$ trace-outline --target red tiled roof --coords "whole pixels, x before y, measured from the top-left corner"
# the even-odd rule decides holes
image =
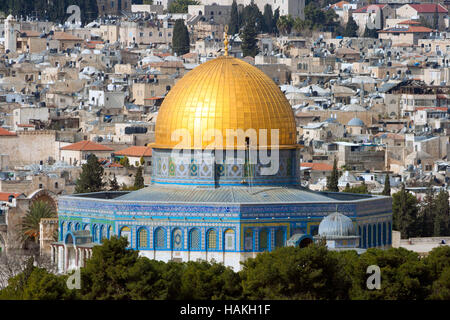
[[[54,32],[53,39],[56,40],[64,40],[79,41],[83,41],[83,39],[81,39],[71,34],[64,32]]]
[[[18,127],[36,127],[34,125],[30,124],[17,124]]]
[[[420,24],[420,22],[412,20],[407,20],[397,23],[399,24],[412,25],[416,25]]]
[[[131,146],[131,147],[121,150],[115,153],[115,155],[125,156],[134,157],[143,157],[141,156],[147,157],[152,156],[152,148],[144,146]]]
[[[415,109],[416,111],[421,110],[429,110],[440,111],[447,112],[448,110],[448,108],[446,107],[416,107]]]
[[[19,193],[12,193],[4,192],[0,192],[0,201],[7,201],[9,200],[9,196],[12,195],[13,195],[15,199],[16,198],[21,194]]]
[[[433,32],[433,30],[429,28],[422,26],[410,26],[407,28],[390,28],[383,30],[377,31],[380,33],[428,33]]]
[[[368,8],[371,7],[375,7],[375,6],[380,8],[381,9],[385,7],[387,5],[385,4],[374,4],[366,6],[365,6],[354,11],[353,13],[366,13]]]
[[[115,150],[111,148],[91,141],[82,141],[75,143],[61,148],[60,150],[64,150],[83,151],[111,151]]]
[[[305,167],[309,168],[314,171],[331,171],[333,170],[333,166],[328,164],[322,163],[301,163],[301,167]]]
[[[345,1],[340,1],[336,3],[332,5],[331,4],[331,8],[335,8],[335,7],[339,8],[343,8],[344,3],[345,4],[349,4],[349,2]]]
[[[0,136],[16,136],[16,133],[12,132],[9,131],[0,127]]]
[[[436,4],[430,3],[424,3],[422,4],[409,4],[409,6],[413,8],[419,13],[434,13],[436,10]],[[438,13],[447,13],[448,11],[446,8],[439,4],[438,7]]]

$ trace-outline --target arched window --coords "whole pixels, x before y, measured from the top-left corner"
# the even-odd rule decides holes
[[[276,248],[283,247],[284,245],[284,231],[281,229],[277,229],[275,233],[275,246]]]
[[[80,230],[80,224],[78,223],[76,223],[74,227],[74,230]]]
[[[92,232],[92,240],[93,242],[97,242],[98,240],[98,235],[97,237],[98,229],[97,225],[93,225]]]
[[[213,229],[212,229],[208,231],[207,238],[207,248],[211,250],[213,250],[217,249],[217,232]]]
[[[131,245],[131,240],[132,242],[131,235],[131,229],[127,226],[125,226],[120,229],[120,233],[119,236],[122,237],[126,237],[128,241],[128,243],[127,247],[130,247]]]
[[[161,228],[157,228],[159,229],[156,229],[154,238],[155,244],[155,248],[160,249],[166,248],[165,247],[166,240],[165,237],[165,231]]]
[[[183,233],[181,229],[177,228],[172,233],[172,246],[174,250],[178,250],[183,249],[183,243],[184,245],[183,237]]]
[[[376,224],[373,224],[372,227],[372,246],[375,246],[373,247],[377,246],[376,237]]]
[[[100,233],[99,238],[101,242],[105,239],[107,238],[107,233],[105,229],[107,228],[103,225],[100,227]]]
[[[392,226],[390,221],[388,224],[388,244],[392,244]]]
[[[365,248],[367,247],[367,228],[365,224],[363,227],[363,228],[362,245],[361,243],[360,247]]]
[[[368,225],[368,242],[367,246],[368,248],[372,247],[372,229],[371,225]]]
[[[261,229],[259,233],[259,249],[263,251],[268,251],[269,249],[269,234],[267,229]]]
[[[382,246],[382,232],[381,223],[378,223],[378,227],[377,225],[378,231],[377,229],[378,233],[377,231],[378,239],[378,246]]]
[[[244,249],[247,251],[252,251],[253,249],[253,230],[251,229],[246,229],[244,236]]]
[[[110,226],[108,226],[107,231],[107,239],[111,239],[110,238],[112,234],[112,227]]]
[[[387,243],[387,239],[386,228],[386,224],[387,223],[383,222],[383,245],[386,245]]]
[[[64,232],[65,222],[62,222],[60,226],[60,236],[59,234],[60,238],[60,240],[61,242],[64,238]]]
[[[147,248],[148,246],[148,234],[147,229],[144,228],[140,228],[138,232],[138,248]]]
[[[72,228],[72,224],[70,221],[67,225],[67,232],[70,232]]]
[[[235,234],[234,230],[230,229],[229,229],[225,231],[224,236],[224,249],[227,250],[234,250],[235,248]]]
[[[90,225],[89,224],[85,224],[83,228],[83,230],[87,230],[90,231]]]
[[[190,250],[200,250],[201,239],[200,235],[200,231],[198,229],[194,229],[190,231],[189,244]]]

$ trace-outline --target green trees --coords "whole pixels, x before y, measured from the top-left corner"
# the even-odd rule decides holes
[[[26,214],[23,220],[21,227],[24,241],[29,239],[38,242],[39,240],[39,232],[40,228],[39,224],[41,219],[46,218],[52,218],[56,217],[56,213],[53,207],[44,201],[34,201],[31,205]]]
[[[243,53],[244,57],[248,56],[255,57],[259,52],[258,42],[257,35],[256,27],[254,21],[251,20],[246,22],[241,36],[242,42],[241,48]]]
[[[233,0],[231,11],[230,21],[229,24],[228,35],[234,35],[238,33],[239,33],[240,27],[239,18],[239,14],[237,5],[236,0]]]
[[[334,160],[332,172],[330,177],[327,177],[327,191],[335,192],[339,192],[338,183],[339,177],[339,173],[337,167],[337,162],[336,157]]]
[[[404,184],[403,184],[400,191],[392,195],[393,200],[392,204],[393,216],[393,229],[400,231],[403,238],[407,238],[415,236],[418,234],[418,224],[419,224],[417,204],[418,202],[415,196],[406,191]]]
[[[348,293],[351,287],[351,280],[349,275],[344,274],[343,262],[336,252],[328,251],[325,246],[312,245],[306,248],[290,247],[279,248],[273,252],[259,254],[256,258],[245,260],[241,274],[243,290],[243,298],[248,299],[348,299]]]
[[[344,35],[346,37],[357,37],[358,35],[358,26],[352,16],[350,16],[348,20],[347,24],[345,28]]]
[[[385,178],[385,182],[383,192],[382,190],[382,195],[389,196],[391,195],[391,191],[390,182],[389,174],[386,174]]]
[[[76,183],[75,193],[80,193],[97,192],[102,190],[104,185],[103,181],[103,177],[104,169],[100,164],[97,157],[92,153],[88,158],[87,163],[82,165],[82,171]]]
[[[376,29],[369,29],[366,25],[363,35],[363,37],[372,38],[378,38],[378,33]]]
[[[196,5],[200,4],[200,2],[193,0],[175,0],[170,4],[168,9],[169,13],[187,13],[188,11],[188,6],[191,5]]]
[[[242,22],[244,25],[251,24],[255,27],[256,33],[258,33],[264,30],[264,19],[262,14],[257,5],[252,1],[249,5],[245,6],[242,12]]]
[[[272,7],[270,4],[266,4],[264,7],[263,20],[264,18],[264,32],[269,33],[273,33],[274,29],[274,19],[273,14]]]
[[[185,24],[184,25],[184,20],[180,19],[176,20],[173,32],[172,42],[172,46],[173,52],[180,56],[189,52],[190,48],[189,33]]]
[[[436,213],[434,221],[433,236],[444,236],[450,234],[450,217],[449,198],[449,194],[447,190],[443,189],[436,195],[435,201],[435,213]]]
[[[291,33],[291,30],[293,26],[294,22],[293,18],[289,15],[285,16],[280,16],[277,22],[277,28],[282,34],[287,35]]]
[[[350,187],[350,186],[348,183],[343,191],[343,192],[348,193],[353,193],[368,194],[369,192],[367,186],[363,180],[363,183],[359,186]]]
[[[134,186],[135,190],[137,190],[143,188],[144,188],[145,184],[144,186],[143,170],[141,165],[140,167],[138,167],[135,177]]]
[[[170,262],[166,263],[139,256],[137,251],[127,249],[127,238],[112,237],[104,240],[102,245],[94,247],[92,256],[81,270],[81,290],[69,290],[66,285],[67,276],[54,275],[44,270],[33,266],[33,259],[29,260],[23,272],[10,279],[7,287],[0,291],[0,299],[40,299],[139,300],[165,300],[266,299],[282,300],[289,299],[366,300],[403,300],[450,299],[450,246],[435,247],[425,258],[420,258],[417,253],[401,248],[384,250],[372,248],[360,255],[353,251],[331,251],[321,244],[311,245],[305,248],[293,247],[283,247],[270,252],[262,253],[244,262],[242,271],[236,273],[230,268],[214,262]],[[368,291],[367,284],[368,277],[367,268],[372,265],[379,266],[381,273],[381,289]]]
[[[438,8],[438,4],[435,4],[435,11],[433,15],[433,29],[435,30],[439,30],[439,17]]]
[[[120,187],[116,178],[116,176],[114,173],[113,179],[109,181],[110,191],[117,191],[121,188]]]

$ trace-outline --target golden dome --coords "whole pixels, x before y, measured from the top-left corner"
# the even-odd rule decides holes
[[[271,144],[271,129],[278,129],[279,143],[279,148],[296,148],[296,126],[292,109],[284,95],[275,83],[259,69],[239,59],[227,56],[222,56],[202,64],[188,73],[169,91],[160,108],[156,122],[155,143],[152,147],[161,148],[172,148],[176,146],[180,147],[181,137],[177,135],[172,142],[172,132],[178,129],[190,134],[190,142],[184,143],[183,148],[205,148],[212,145],[226,148],[227,144],[226,137],[227,129],[235,130],[240,129],[245,130],[254,129],[258,137],[258,144],[252,141],[251,144],[263,147]],[[267,129],[267,143],[259,142],[260,129]],[[211,129],[222,134],[222,138],[212,135],[208,138],[205,133]],[[234,141],[229,147],[236,148],[244,145]],[[198,136],[202,139],[200,144]]]

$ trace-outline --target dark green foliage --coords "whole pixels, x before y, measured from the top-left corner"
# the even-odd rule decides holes
[[[438,8],[438,4],[435,4],[435,11],[433,15],[433,29],[435,30],[439,30],[439,17]]]
[[[18,16],[22,15],[23,16],[36,17],[41,20],[45,20],[47,19],[59,23],[63,23],[71,14],[66,13],[67,8],[71,5],[76,5],[80,7],[82,24],[85,24],[97,18],[98,16],[98,11],[97,0],[59,0],[55,1],[39,0],[30,1],[30,0],[12,0],[10,1],[0,1],[0,11]]]
[[[274,32],[274,28],[273,23],[274,25],[274,19],[273,14],[272,7],[270,4],[266,4],[264,7],[263,20],[264,18],[264,32],[268,33],[272,33]]]
[[[350,16],[347,23],[344,33],[344,36],[347,37],[357,37],[358,35],[358,26],[352,16]]]
[[[416,253],[402,248],[396,249],[391,248],[387,250],[373,249],[368,249],[366,253],[362,254],[356,263],[353,273],[353,287],[351,291],[351,299],[388,300],[405,300],[424,299],[429,295],[430,279],[430,274],[428,269],[420,259]],[[371,265],[376,265],[380,267],[381,275],[381,290],[367,290],[367,267]]]
[[[343,192],[348,193],[354,193],[365,194],[369,194],[369,192],[367,186],[364,181],[363,182],[360,186],[350,187],[351,186],[347,183],[346,187],[343,191]]]
[[[143,170],[141,166],[139,167],[138,168],[135,177],[135,178],[134,184],[135,190],[140,190],[138,189],[144,188],[145,184],[144,186]]]
[[[280,17],[280,15],[279,6],[274,12],[273,17],[273,21],[272,25],[274,30],[273,33],[278,34],[279,32],[277,25],[277,23]]]
[[[293,18],[289,15],[285,16],[281,16],[277,21],[277,28],[279,31],[281,33],[285,35],[289,35],[291,32],[292,27],[293,29],[294,22]]]
[[[242,12],[242,21],[244,25],[252,24],[255,28],[257,34],[258,33],[264,30],[264,18],[262,14],[257,5],[253,2],[252,1],[249,5],[245,6]]]
[[[144,300],[171,300],[184,299],[188,300],[239,299],[282,299],[397,300],[450,299],[450,247],[444,246],[433,249],[427,257],[420,259],[417,253],[401,248],[384,250],[371,248],[359,256],[353,251],[330,251],[322,244],[311,245],[305,248],[291,247],[279,248],[271,252],[262,253],[244,262],[242,271],[236,272],[220,264],[203,261],[182,263],[174,262],[165,263],[139,256],[137,251],[127,249],[127,238],[112,237],[101,245],[94,247],[92,256],[81,270],[81,290],[68,290],[66,284],[67,276],[53,275],[44,270],[33,266],[33,258],[28,261],[23,272],[10,279],[7,287],[0,291],[0,299],[43,299]],[[381,273],[381,290],[367,290],[367,268],[372,265],[379,265]]]
[[[57,216],[55,211],[53,207],[46,202],[41,200],[33,202],[27,212],[23,220],[21,225],[23,240],[24,241],[29,239],[37,242],[39,241],[40,223],[41,219],[46,218],[53,218]]]
[[[77,181],[75,189],[75,193],[80,193],[97,192],[102,190],[104,185],[103,180],[102,182],[104,170],[100,164],[97,157],[93,154],[91,154],[88,159],[86,164],[82,164],[82,171]]]
[[[385,179],[384,190],[383,188],[382,195],[388,196],[391,196],[391,192],[390,181],[389,174],[386,174]]]
[[[297,33],[301,33],[304,31],[311,31],[315,30],[320,31],[327,31],[337,33],[341,33],[341,28],[338,17],[334,10],[327,10],[325,11],[321,9],[322,7],[318,6],[316,2],[311,2],[305,6],[304,13],[305,17],[304,21],[297,17],[294,27]]]
[[[435,198],[435,211],[434,226],[433,230],[434,236],[446,236],[450,235],[450,219],[449,198],[449,194],[446,189],[442,189]]]
[[[287,247],[280,248],[270,253],[259,254],[256,258],[246,260],[241,273],[244,299],[347,299],[351,284],[351,278],[342,272],[343,268],[342,261],[336,252],[328,251],[325,246],[309,246],[305,248]]]
[[[327,177],[327,191],[335,192],[339,192],[338,183],[339,177],[339,173],[337,167],[337,162],[336,157],[334,160],[332,172],[330,177]]]
[[[175,0],[170,4],[168,9],[169,13],[187,13],[188,11],[188,6],[191,5],[199,5],[200,3],[199,1],[191,0]]]
[[[0,291],[0,300],[61,300],[74,299],[76,292],[68,290],[66,283],[67,279],[67,276],[58,276],[48,272],[45,269],[34,267],[32,258],[30,258],[23,272],[14,277],[9,279],[7,287]]]
[[[254,21],[252,20],[246,22],[243,31],[241,35],[242,43],[241,47],[243,54],[244,57],[248,56],[255,57],[259,52],[257,33]]]
[[[238,33],[239,33],[240,27],[239,18],[239,14],[237,4],[235,0],[233,0],[231,11],[231,15],[229,24],[228,35],[234,35]]]
[[[406,190],[404,185],[402,185],[401,190],[398,192],[392,195],[393,200],[392,204],[393,216],[393,229],[400,231],[403,238],[413,237],[418,235],[418,231],[420,227],[420,221],[419,221],[417,204],[418,204],[417,198]]]
[[[189,33],[187,28],[184,23],[184,20],[180,19],[179,19],[177,20],[176,20],[173,32],[172,45],[173,52],[180,56],[189,52],[190,50]]]
[[[376,29],[371,29],[367,28],[367,27],[366,25],[365,30],[363,36],[363,37],[370,38],[378,38],[378,33]]]
[[[116,178],[116,177],[115,173],[112,180],[111,179],[109,183],[110,189],[110,191],[117,191],[121,188],[120,187]]]

